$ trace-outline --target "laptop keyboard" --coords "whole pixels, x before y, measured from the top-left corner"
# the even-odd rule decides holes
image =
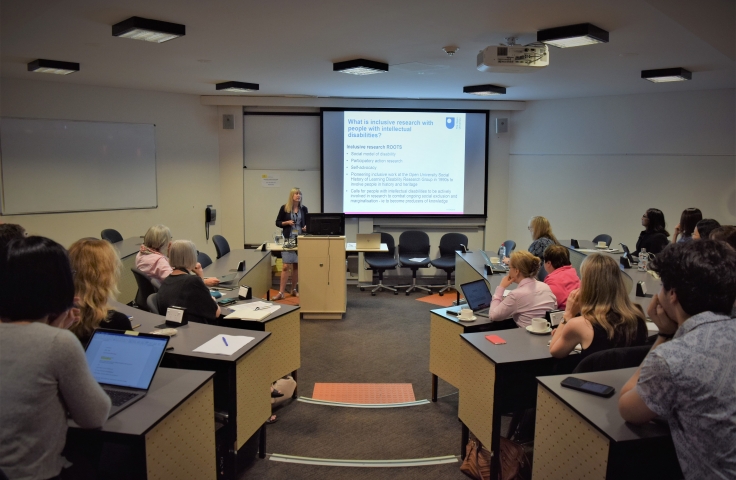
[[[138,393],[132,393],[110,390],[104,390],[108,395],[111,399],[113,406],[120,406],[122,405],[134,397],[138,395]]]

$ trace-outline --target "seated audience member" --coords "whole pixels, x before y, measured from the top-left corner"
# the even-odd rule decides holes
[[[708,239],[711,231],[719,227],[720,227],[720,223],[713,219],[701,219],[697,224],[694,231],[692,236],[693,240]]]
[[[710,240],[717,240],[726,242],[729,245],[736,251],[736,226],[730,225],[725,225],[712,230],[709,236]]]
[[[169,246],[169,260],[173,267],[171,274],[164,279],[158,292],[158,304],[160,315],[166,315],[167,307],[176,306],[186,308],[185,317],[190,321],[201,323],[214,323],[220,313],[220,309],[203,281],[201,265],[197,261],[196,247],[193,242],[186,240],[176,240]]]
[[[24,228],[21,225],[5,223],[0,225],[0,250],[4,249],[11,240],[15,238],[20,238],[24,237],[26,233]]]
[[[669,234],[665,228],[665,219],[662,211],[655,208],[649,208],[642,217],[642,224],[646,229],[641,232],[636,244],[636,248],[633,254],[636,258],[643,248],[649,253],[658,254],[669,242],[668,238]]]
[[[549,286],[535,279],[542,263],[540,259],[528,252],[522,251],[514,251],[510,258],[509,273],[504,277],[494,293],[489,313],[490,321],[499,321],[512,318],[518,327],[524,328],[531,325],[531,318],[544,317],[546,311],[555,309],[557,305],[556,299]],[[513,283],[517,283],[518,287],[512,291],[504,298],[504,290]]]
[[[672,243],[685,243],[692,240],[692,236],[696,225],[702,218],[702,212],[697,208],[687,208],[682,212],[679,224],[675,226],[675,227],[672,239]]]
[[[636,424],[645,424],[659,415],[668,421],[680,465],[685,479],[736,478],[736,456],[734,452],[736,437],[736,320],[729,314],[736,299],[736,253],[720,241],[702,240],[668,247],[650,263],[650,268],[661,276],[662,286],[649,305],[647,313],[659,329],[658,339],[638,370],[620,391],[619,410],[624,420]]]
[[[108,302],[117,292],[117,286],[122,266],[115,249],[109,242],[95,239],[83,239],[74,243],[69,250],[69,257],[72,268],[75,272],[74,279],[75,294],[78,299],[78,305],[81,311],[81,321],[69,329],[79,338],[83,345],[87,344],[95,329],[102,328],[121,330],[132,330],[132,325],[127,315],[108,308]]]
[[[164,225],[159,224],[149,228],[144,237],[144,241],[136,258],[136,268],[153,280],[157,280],[161,283],[172,271],[172,267],[164,252],[170,248],[172,236],[169,228]],[[220,283],[218,278],[204,278],[204,281],[207,286],[214,286]]]
[[[544,267],[548,275],[544,278],[544,283],[548,285],[557,299],[557,308],[563,310],[565,309],[568,296],[571,291],[580,287],[580,280],[575,270],[571,265],[568,248],[560,245],[552,245],[545,250],[544,255]]]
[[[581,267],[582,280],[580,289],[570,293],[563,319],[553,335],[550,345],[550,354],[557,358],[565,358],[579,343],[582,347],[581,360],[593,353],[612,348],[642,345],[646,343],[647,331],[644,312],[639,305],[631,302],[618,263],[611,256],[595,253],[586,258]]]
[[[0,469],[11,479],[51,479],[59,475],[67,463],[62,454],[66,441],[67,415],[83,428],[99,428],[105,423],[111,406],[110,399],[91,375],[82,346],[75,336],[65,329],[78,320],[79,312],[74,306],[74,288],[71,269],[65,249],[55,242],[43,237],[32,236],[12,240],[0,256],[0,423]]]

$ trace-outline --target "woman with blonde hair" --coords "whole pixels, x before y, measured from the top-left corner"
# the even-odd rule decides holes
[[[78,305],[81,311],[81,321],[69,328],[85,346],[95,330],[99,327],[120,330],[132,330],[131,322],[126,315],[109,308],[108,301],[118,293],[117,284],[120,277],[121,263],[113,246],[108,241],[93,239],[80,239],[69,248],[69,257],[74,276],[74,283],[75,295],[78,299]]]
[[[640,306],[631,302],[618,264],[611,256],[595,253],[586,258],[581,267],[582,280],[580,289],[572,291],[569,296],[563,319],[553,335],[550,345],[550,352],[553,357],[565,358],[579,343],[582,347],[581,360],[593,353],[612,348],[643,345],[647,338],[647,328],[645,322],[645,314]]]
[[[528,250],[531,254],[537,256],[544,262],[544,252],[546,248],[552,245],[559,245],[559,242],[553,233],[550,223],[544,216],[536,216],[531,218],[528,225],[528,229],[532,237],[533,241]]]
[[[302,193],[298,187],[295,187],[290,190],[289,196],[285,205],[281,206],[275,222],[276,226],[282,229],[284,238],[287,239],[295,237],[301,233],[306,232],[306,220],[308,213],[308,208],[302,205]],[[282,258],[283,265],[280,282],[280,288],[277,296],[273,297],[275,301],[284,298],[287,280],[291,275],[292,295],[298,296],[297,290],[298,274],[298,257],[296,252],[290,251],[282,251]]]
[[[524,328],[531,325],[531,318],[544,317],[546,311],[555,309],[557,305],[556,299],[549,286],[537,280],[536,277],[541,266],[541,260],[527,251],[514,251],[511,256],[508,276],[504,277],[494,293],[489,312],[490,321],[500,321],[511,317],[518,327]],[[514,282],[519,286],[504,297],[505,290]]]

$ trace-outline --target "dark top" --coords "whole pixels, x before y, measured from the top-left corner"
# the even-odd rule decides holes
[[[583,350],[580,355],[581,360],[594,353],[608,349],[615,348],[644,345],[647,339],[648,333],[646,325],[644,321],[640,319],[638,323],[636,336],[632,344],[627,345],[624,338],[619,332],[615,331],[613,339],[609,339],[605,330],[599,325],[593,324],[594,337],[589,347]]]
[[[282,222],[292,220],[292,213],[285,210],[286,205],[282,205],[280,208],[275,222],[276,226],[283,229],[283,234],[285,238],[289,238],[291,235],[292,226],[288,225],[284,226]],[[307,225],[306,219],[308,214],[308,210],[306,206],[302,205],[300,207],[300,223],[296,223],[297,227],[297,234],[303,233],[301,228]]]
[[[107,318],[100,323],[99,328],[118,330],[133,330],[132,325],[128,316],[120,312],[113,310],[109,310]],[[83,346],[86,346],[91,337],[91,334],[80,339]]]
[[[636,250],[632,253],[635,257],[639,255],[641,249],[645,248],[647,253],[659,254],[669,243],[668,239],[662,232],[647,232],[646,230],[641,232],[636,244]]]
[[[165,316],[167,309],[172,306],[185,307],[185,318],[189,321],[200,323],[213,323],[216,319],[217,305],[201,278],[196,275],[170,275],[164,279],[158,292],[157,302],[160,314]]]

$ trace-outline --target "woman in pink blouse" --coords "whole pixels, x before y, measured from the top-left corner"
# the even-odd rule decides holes
[[[546,311],[556,309],[557,303],[555,296],[547,285],[535,279],[541,265],[541,260],[527,251],[514,251],[510,258],[509,274],[504,277],[494,293],[489,313],[490,320],[499,321],[512,318],[518,327],[524,328],[531,325],[531,318],[544,317]],[[519,286],[504,297],[504,292],[514,282]]]
[[[575,269],[571,265],[568,248],[560,245],[553,245],[548,247],[544,252],[544,265],[547,275],[544,279],[544,283],[548,285],[557,299],[558,308],[561,310],[565,309],[568,297],[570,292],[580,287],[580,279]]]

